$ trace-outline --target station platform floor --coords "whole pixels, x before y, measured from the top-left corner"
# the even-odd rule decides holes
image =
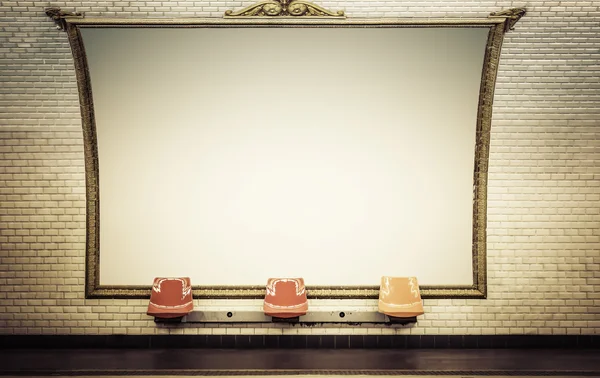
[[[600,376],[600,349],[403,349],[399,350],[355,349],[344,350],[330,349],[102,349],[3,349],[0,354],[0,376],[70,376],[74,377],[97,376],[150,376],[154,377],[183,376],[267,376],[271,378],[293,375],[297,377],[350,375],[357,376],[370,376],[377,375],[409,377],[414,376],[496,377],[551,376],[559,377]]]

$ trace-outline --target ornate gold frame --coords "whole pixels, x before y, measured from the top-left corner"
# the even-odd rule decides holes
[[[91,82],[83,43],[80,32],[80,28],[118,27],[220,28],[269,27],[311,27],[328,28],[351,27],[387,28],[396,27],[466,27],[489,28],[480,89],[477,123],[474,178],[473,221],[473,286],[422,286],[421,293],[423,298],[487,298],[486,245],[487,184],[492,106],[495,84],[504,34],[513,28],[515,24],[525,13],[525,9],[519,8],[490,14],[487,18],[443,18],[437,19],[423,18],[398,19],[394,18],[360,19],[346,19],[343,12],[331,12],[311,3],[299,0],[266,0],[236,12],[227,11],[223,18],[153,19],[87,18],[78,13],[63,12],[58,8],[47,8],[45,13],[56,22],[58,29],[66,30],[73,54],[79,93],[84,142],[86,189],[87,230],[86,239],[86,277],[85,292],[86,298],[149,298],[151,286],[102,286],[99,282],[99,187],[98,154]],[[194,298],[262,298],[265,294],[265,286],[209,286],[193,288]],[[307,286],[309,298],[378,298],[378,286],[351,287],[343,286]]]

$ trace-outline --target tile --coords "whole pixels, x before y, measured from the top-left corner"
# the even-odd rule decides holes
[[[392,335],[377,335],[377,347],[380,348],[388,349],[392,348],[392,340],[394,336]]]
[[[407,341],[407,348],[411,348],[412,349],[417,348],[421,348],[421,335],[409,335]]]
[[[475,335],[463,335],[462,338],[463,345],[461,346],[464,348],[473,349],[478,348],[478,342],[479,336]]]
[[[372,349],[377,348],[377,335],[363,335],[363,343],[365,348],[367,348]]]
[[[307,336],[305,335],[291,335],[292,339],[292,344],[293,348],[301,348],[303,349],[307,347]]]
[[[506,348],[508,344],[510,336],[506,335],[494,335],[496,336],[490,338],[491,346],[493,348]]]
[[[171,347],[170,340],[171,339],[170,335],[154,335],[150,340],[149,345],[150,343],[150,347],[155,348],[166,348]]]
[[[493,336],[487,335],[482,335],[478,337],[478,348],[481,349],[487,349],[492,348],[492,342]]]
[[[331,348],[331,349],[335,348],[335,340],[334,335],[322,335],[321,338],[321,348]]]
[[[279,337],[279,348],[293,348],[293,341],[292,336],[294,335],[282,335],[280,336]]]
[[[239,348],[244,349],[250,348],[251,343],[250,340],[250,336],[252,335],[236,335],[234,336],[235,340],[235,348]]]
[[[406,349],[407,347],[408,338],[407,335],[394,335],[392,338],[392,348],[397,349]]]
[[[593,336],[589,335],[579,335],[577,341],[577,346],[580,348],[597,348],[599,347],[598,343],[594,344],[594,340]]]
[[[265,346],[265,335],[250,335],[249,342],[249,347],[252,348],[264,348]]]
[[[268,348],[279,348],[279,341],[281,336],[279,335],[265,335],[264,338],[265,347]]]
[[[307,335],[307,343],[306,347],[309,348],[317,348],[321,347],[321,336],[319,335]]]
[[[352,335],[351,334],[350,339],[349,347],[354,349],[355,348],[364,348],[364,339],[363,335]]]
[[[207,345],[207,335],[190,335],[190,339],[188,343],[187,343],[189,347],[194,348],[205,348]]]
[[[434,348],[441,349],[445,349],[449,348],[449,343],[450,343],[448,335],[435,335],[434,338]]]
[[[350,339],[349,335],[335,335],[335,348],[338,349],[348,349],[350,346]]]
[[[221,348],[235,348],[236,346],[236,335],[221,335]],[[239,335],[237,335],[237,336],[241,336]]]
[[[212,348],[221,348],[221,335],[207,335],[206,339],[206,343],[207,347]]]
[[[435,335],[421,335],[420,342],[420,348],[435,348]]]
[[[463,348],[464,343],[464,339],[462,335],[448,335],[448,348],[452,348],[456,349],[459,348]]]

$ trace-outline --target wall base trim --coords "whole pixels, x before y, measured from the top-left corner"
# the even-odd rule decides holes
[[[237,348],[241,349],[280,348],[284,349],[289,348],[301,349],[305,348],[354,349],[358,348],[375,349],[412,349],[419,348],[450,349],[529,348],[579,348],[583,349],[600,348],[600,335],[0,335],[0,349],[63,349],[86,348],[132,348],[137,349],[182,348]]]

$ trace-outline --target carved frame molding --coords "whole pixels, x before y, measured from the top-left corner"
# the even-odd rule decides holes
[[[422,298],[487,298],[486,234],[487,214],[487,186],[492,106],[499,59],[504,36],[525,13],[525,9],[519,8],[492,13],[486,18],[412,18],[408,19],[386,18],[345,19],[342,12],[333,13],[313,4],[298,0],[262,1],[236,12],[227,11],[223,18],[151,19],[87,18],[79,13],[64,12],[58,8],[48,8],[45,13],[57,24],[57,28],[66,31],[72,51],[78,86],[83,131],[86,187],[86,256],[85,298],[149,298],[151,286],[100,286],[99,273],[100,250],[99,245],[99,179],[97,139],[91,82],[80,29],[91,27],[148,27],[167,28],[180,27],[191,28],[296,27],[327,28],[350,27],[391,28],[420,27],[481,27],[489,29],[480,88],[477,119],[474,175],[472,252],[473,284],[468,286],[420,286]],[[338,298],[378,298],[379,286],[307,286],[308,297],[313,299]],[[264,298],[265,286],[193,286],[194,298]],[[288,11],[294,3],[317,7],[318,12],[310,12]],[[264,4],[282,3],[282,12],[270,14],[264,8]]]

